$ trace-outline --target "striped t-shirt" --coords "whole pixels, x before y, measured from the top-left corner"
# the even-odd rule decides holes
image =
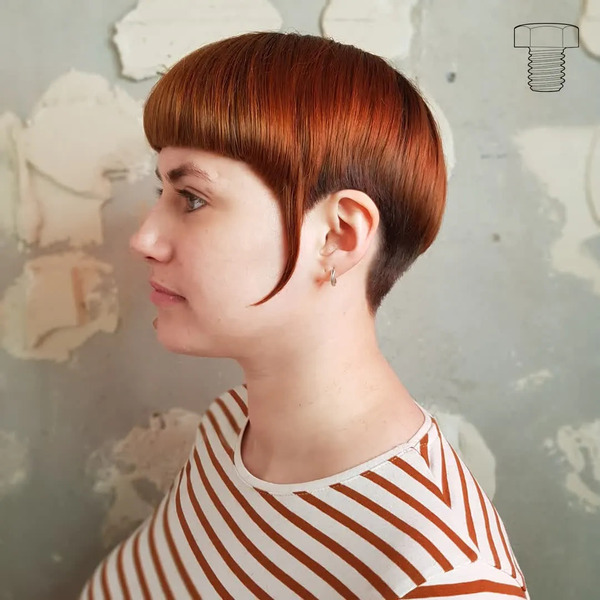
[[[242,464],[240,446],[247,419],[247,391],[245,383],[226,392],[212,402],[199,423],[196,439],[188,459],[154,513],[100,563],[81,593],[80,600],[107,599],[201,599],[352,600],[416,598],[451,598],[455,600],[505,600],[530,597],[499,513],[441,431],[435,418],[419,405],[426,421],[411,439],[372,459],[336,475],[309,482],[294,484],[274,484],[254,477]]]

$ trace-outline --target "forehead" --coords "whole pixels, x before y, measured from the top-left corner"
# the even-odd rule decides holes
[[[195,149],[167,147],[160,151],[157,161],[156,174],[171,179],[179,179],[184,176],[195,177],[202,180],[206,183],[216,185],[226,179],[228,165],[223,162],[220,157],[212,153]]]
[[[250,166],[242,161],[237,160],[208,151],[194,148],[166,147],[159,152],[157,163],[157,168],[163,176],[169,171],[185,166],[191,171],[196,170],[195,175],[206,182],[218,186],[223,186],[235,182],[241,183],[242,181],[247,184],[251,180],[259,181]]]
[[[173,183],[178,179],[185,177],[189,180],[200,183],[216,193],[232,198],[238,197],[243,198],[253,197],[252,205],[256,205],[258,200],[262,197],[267,201],[274,202],[275,197],[270,189],[247,163],[211,152],[194,148],[164,147],[159,153],[157,163],[157,174],[164,182],[166,178]]]

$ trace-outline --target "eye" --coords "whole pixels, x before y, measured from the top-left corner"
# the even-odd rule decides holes
[[[178,194],[185,199],[188,203],[188,208],[186,212],[193,212],[198,209],[203,206],[196,206],[196,203],[199,202],[204,204],[208,203],[205,200],[185,190],[177,190]],[[163,189],[158,186],[155,190],[156,196],[159,197],[163,194]]]
[[[187,212],[193,212],[197,210],[203,206],[207,202],[205,200],[195,195],[190,192],[183,190],[178,190],[178,192],[188,203],[188,208]],[[202,203],[202,206],[197,206],[196,204],[197,202]]]

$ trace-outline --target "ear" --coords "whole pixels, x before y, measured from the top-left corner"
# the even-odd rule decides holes
[[[323,210],[323,217],[326,222],[326,237],[321,254],[326,257],[326,261],[323,265],[328,277],[332,267],[336,268],[336,278],[363,260],[375,250],[380,217],[378,209],[373,200],[365,193],[354,189],[345,189],[332,194],[324,201]]]

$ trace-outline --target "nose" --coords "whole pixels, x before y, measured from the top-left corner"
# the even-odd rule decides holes
[[[137,230],[130,238],[129,243],[129,247],[132,252],[141,256],[145,259],[151,261],[168,262],[172,254],[172,244],[169,242],[167,216],[160,211],[160,206],[157,204],[152,208],[147,216],[143,219],[141,224]]]

